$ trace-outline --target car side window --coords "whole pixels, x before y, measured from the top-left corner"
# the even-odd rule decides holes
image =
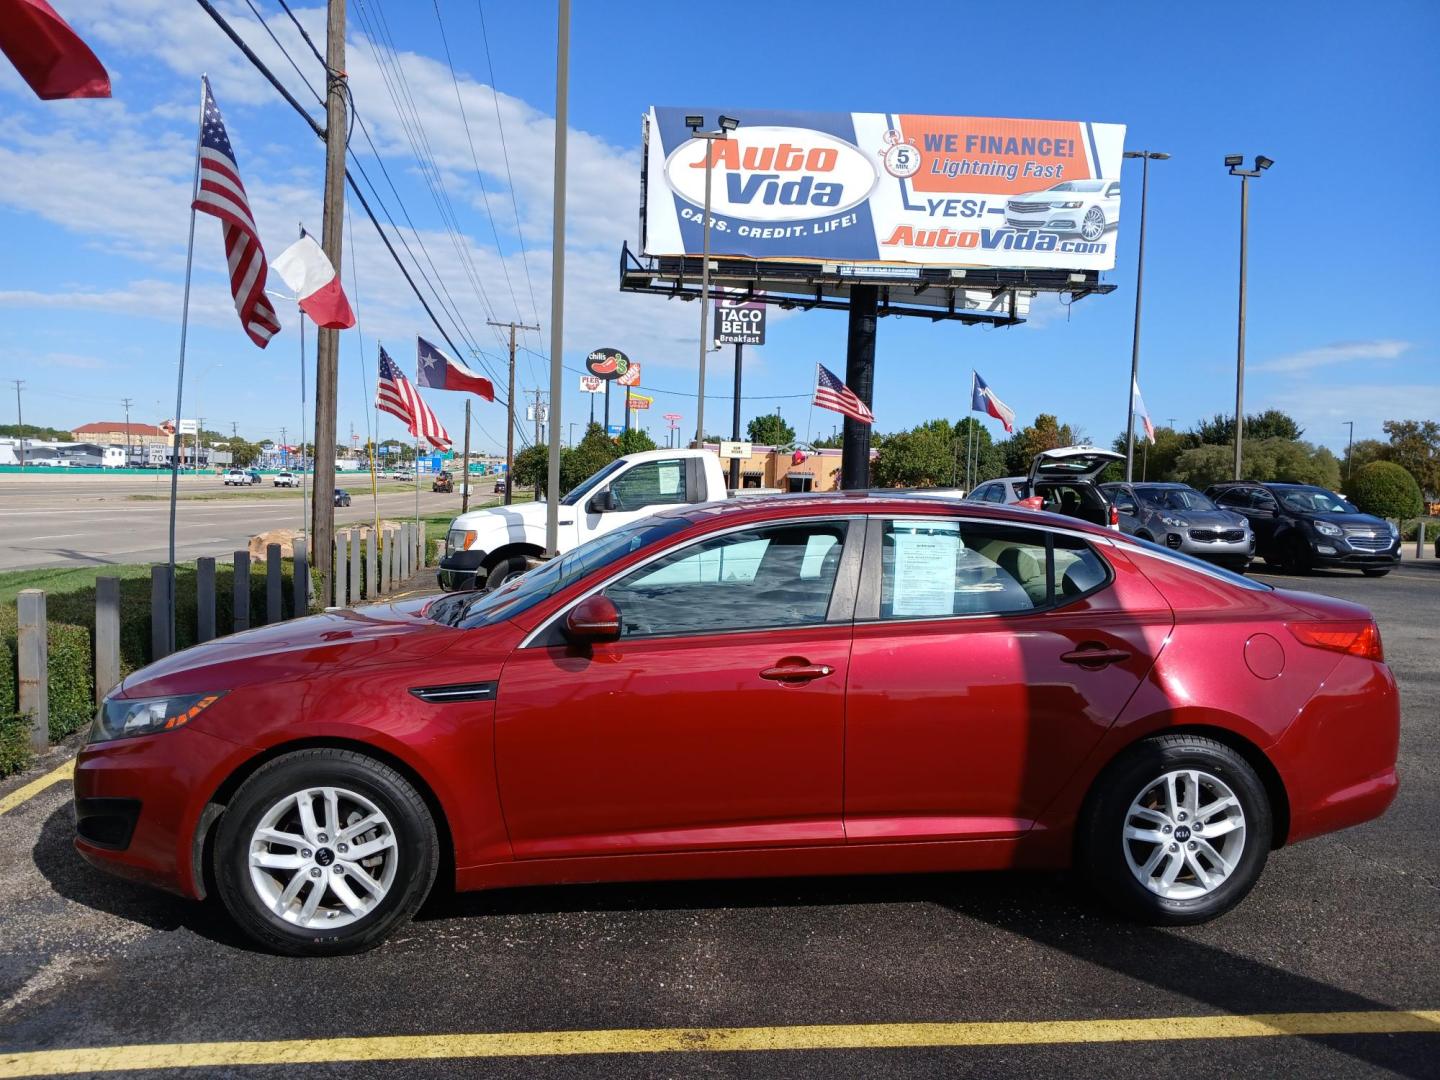
[[[604,593],[620,610],[623,637],[632,638],[799,626],[825,622],[848,526],[847,522],[823,520],[791,523],[724,534],[682,548],[636,570],[605,588]]]
[[[1252,489],[1241,489],[1227,489],[1220,493],[1214,501],[1219,505],[1223,506],[1241,508],[1248,508],[1252,506]]]
[[[1115,197],[1119,195],[1120,191],[1120,183],[1113,183],[1106,188],[1106,197]]]
[[[1252,493],[1252,499],[1251,504],[1254,508],[1262,510],[1278,510],[1278,504],[1275,498],[1267,491],[1263,489],[1254,489]]]
[[[928,517],[887,520],[882,527],[880,618],[897,619],[1022,612],[1046,605],[1049,593],[1045,536],[1038,531]]]
[[[688,501],[686,496],[684,459],[645,462],[625,471],[611,481],[610,490],[616,511],[635,510],[651,506],[684,503]]]

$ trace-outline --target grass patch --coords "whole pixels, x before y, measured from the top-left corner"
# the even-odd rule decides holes
[[[299,487],[289,488],[257,485],[252,487],[223,487],[212,490],[182,492],[177,495],[178,501],[274,500],[293,499],[298,500],[302,493]],[[414,491],[413,485],[394,482],[379,482],[376,489],[378,494],[410,493]],[[338,482],[347,477],[337,476],[337,486],[349,491],[354,499],[370,493],[369,477],[365,475],[363,485],[349,486]],[[164,494],[132,494],[126,497],[130,501],[169,501],[168,489]],[[312,490],[307,488],[307,496]]]

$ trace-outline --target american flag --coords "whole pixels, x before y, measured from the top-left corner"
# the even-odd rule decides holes
[[[839,412],[861,423],[873,424],[874,416],[868,407],[836,376],[822,365],[817,364],[817,379],[812,405]]]
[[[221,220],[232,294],[243,327],[253,342],[262,349],[280,328],[275,312],[264,292],[268,271],[268,266],[225,126],[206,79],[204,83],[204,104],[199,153],[199,189],[192,206],[195,210],[215,216]]]
[[[425,438],[437,449],[449,449],[452,440],[435,415],[423,401],[417,391],[381,346],[377,392],[375,402],[376,407],[397,417],[406,423],[411,434]]]

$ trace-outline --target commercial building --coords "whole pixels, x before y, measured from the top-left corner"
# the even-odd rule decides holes
[[[138,447],[156,445],[168,445],[173,437],[160,427],[148,424],[126,423],[118,421],[102,421],[85,424],[70,432],[77,442]]]

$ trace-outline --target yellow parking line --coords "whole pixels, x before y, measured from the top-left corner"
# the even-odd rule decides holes
[[[1324,1012],[1125,1019],[865,1024],[730,1028],[675,1028],[358,1037],[311,1040],[157,1044],[0,1054],[0,1080],[11,1078],[181,1068],[216,1068],[314,1063],[660,1053],[866,1049],[1114,1043],[1285,1036],[1317,1036],[1440,1033],[1440,1010],[1418,1011]]]
[[[73,778],[75,763],[73,758],[50,772],[0,798],[0,815],[5,814],[55,784]]]

